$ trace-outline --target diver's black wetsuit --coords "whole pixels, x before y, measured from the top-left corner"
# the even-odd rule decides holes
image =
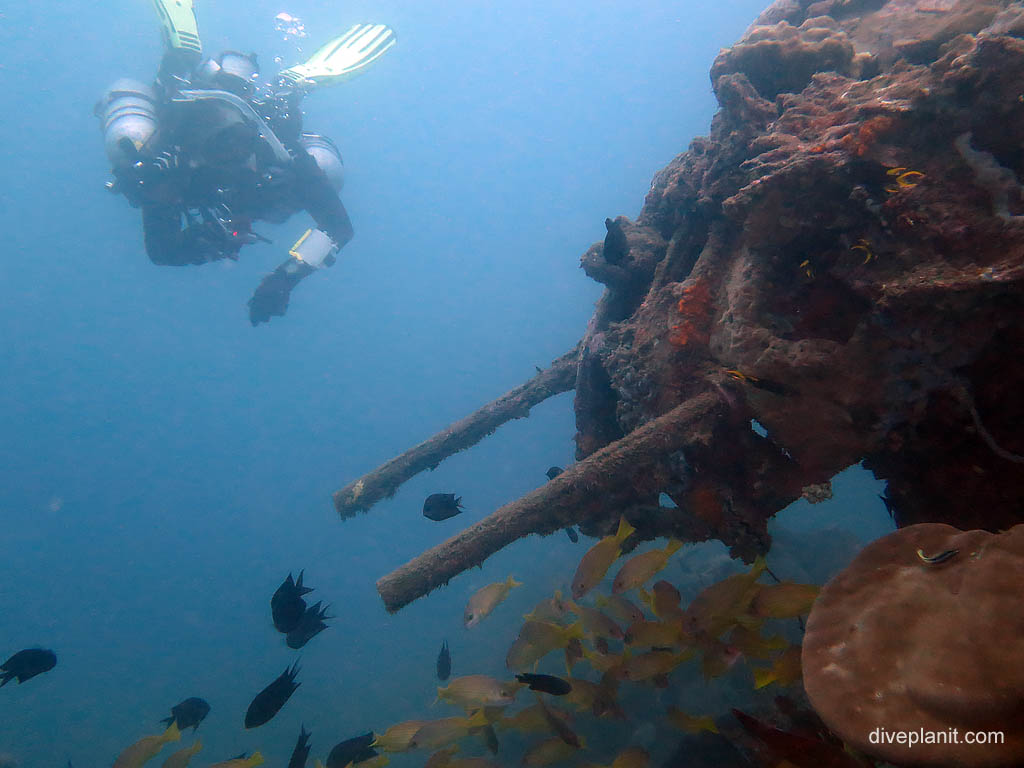
[[[145,247],[150,260],[157,265],[178,266],[201,264],[224,258],[236,259],[241,246],[263,239],[251,231],[253,222],[264,220],[279,223],[301,210],[307,210],[317,225],[340,249],[354,236],[350,218],[329,179],[302,142],[299,94],[276,95],[272,101],[261,101],[239,94],[258,118],[224,125],[220,101],[182,100],[181,94],[230,94],[216,90],[177,91],[158,82],[162,103],[158,104],[159,130],[139,153],[139,163],[118,175],[118,187],[142,212]],[[285,312],[291,288],[315,268],[292,258],[264,279],[249,303],[253,325]],[[267,131],[279,141],[276,152],[266,138]]]
[[[146,251],[152,262],[159,265],[176,266],[200,264],[227,257],[234,258],[241,246],[249,242],[251,223],[260,220],[281,221],[303,209],[308,211],[318,226],[342,247],[353,237],[353,228],[344,206],[315,160],[300,146],[288,149],[294,153],[290,167],[271,166],[262,168],[262,174],[244,166],[222,168],[220,174],[207,174],[198,169],[195,177],[189,178],[187,170],[166,172],[166,183],[155,182],[160,191],[156,198],[140,200]],[[219,221],[195,212],[220,208],[224,215]],[[178,156],[177,163],[189,162]]]

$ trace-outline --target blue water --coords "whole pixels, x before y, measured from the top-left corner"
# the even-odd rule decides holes
[[[601,290],[578,269],[578,256],[604,233],[605,216],[637,215],[653,174],[707,128],[715,106],[706,73],[716,52],[739,37],[764,0],[705,3],[549,2],[354,2],[198,0],[205,47],[257,50],[267,72],[277,54],[291,62],[300,54],[274,32],[273,15],[283,10],[304,18],[313,46],[358,20],[389,23],[400,43],[365,76],[306,100],[306,127],[334,137],[347,160],[345,200],[357,233],[335,266],[298,287],[286,318],[253,329],[244,302],[309,220],[257,228],[275,243],[248,247],[239,262],[175,269],[152,266],[143,252],[138,212],[103,189],[109,171],[92,105],[114,78],[151,78],[161,51],[151,5],[143,0],[54,0],[6,6],[0,14],[0,83],[6,104],[0,128],[0,233],[0,514],[4,557],[0,561],[0,657],[35,644],[58,651],[55,671],[0,691],[0,748],[26,768],[108,766],[124,746],[159,728],[171,705],[190,695],[210,700],[198,766],[260,748],[270,765],[285,765],[302,722],[313,732],[313,755],[323,758],[336,740],[412,717],[450,714],[432,702],[434,657],[443,637],[451,643],[456,673],[503,673],[503,654],[523,612],[570,578],[582,549],[561,536],[522,541],[395,616],[386,615],[373,586],[376,578],[543,481],[546,467],[572,461],[572,394],[552,399],[471,451],[454,457],[360,518],[340,523],[330,503],[330,492],[529,377],[579,339]],[[301,569],[338,618],[302,652],[301,688],[276,719],[256,732],[241,729],[248,700],[296,658],[270,624],[268,600],[286,573]],[[475,589],[512,572],[527,584],[472,633],[461,628],[463,603]],[[437,525],[419,516],[423,497],[437,491],[461,493],[469,512]],[[874,482],[857,473],[843,487],[879,514]],[[850,494],[844,516],[833,504],[823,518],[857,517]]]

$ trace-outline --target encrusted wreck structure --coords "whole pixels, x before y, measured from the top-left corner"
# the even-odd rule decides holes
[[[1024,3],[941,0],[781,0],[770,7],[738,43],[718,56],[710,73],[720,108],[709,130],[656,176],[639,218],[607,220],[607,237],[582,255],[582,268],[607,288],[579,345],[528,383],[334,494],[342,518],[367,509],[412,475],[471,445],[549,395],[575,388],[577,465],[378,582],[387,609],[397,610],[518,538],[578,523],[588,535],[606,534],[624,511],[643,538],[719,539],[747,561],[770,547],[765,521],[796,498],[825,498],[831,476],[859,461],[888,483],[889,504],[899,526],[930,521],[998,531],[1024,519],[1024,194]],[[663,492],[677,508],[658,504]]]

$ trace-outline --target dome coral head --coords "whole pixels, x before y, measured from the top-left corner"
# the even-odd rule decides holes
[[[1004,766],[1024,763],[1024,604],[1020,598],[1024,581],[1024,524],[999,534],[929,523],[909,526],[873,542],[824,587],[809,616],[802,654],[804,682],[810,701],[827,726],[849,744],[866,753],[899,765],[960,766]],[[1002,743],[965,743],[966,732],[1003,732]],[[897,741],[899,732],[913,733],[915,738],[943,742],[908,744]]]

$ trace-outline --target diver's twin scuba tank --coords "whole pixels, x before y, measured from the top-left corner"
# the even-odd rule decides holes
[[[335,143],[330,139],[322,135],[311,133],[303,133],[299,138],[299,142],[308,154],[313,158],[324,174],[335,191],[340,193],[344,186],[345,179],[343,159]]]
[[[229,158],[238,149],[247,155],[249,146],[268,162],[284,165],[290,162],[290,153],[269,122],[274,116],[258,114],[265,105],[251,103],[236,92],[217,89],[200,88],[178,90],[165,110],[171,121],[187,125],[187,130],[179,131],[182,146],[190,156],[212,163]],[[116,173],[125,173],[140,160],[140,154],[159,128],[157,95],[152,87],[134,79],[122,78],[112,86],[96,105],[94,112],[100,118],[107,157]],[[344,183],[344,164],[337,146],[328,138],[318,134],[302,133],[297,136],[297,143],[314,158],[336,191],[340,191]],[[236,72],[224,77],[221,68],[218,84],[234,81],[241,85],[249,83],[249,78]],[[297,104],[291,108],[299,116]]]
[[[153,88],[139,81],[123,77],[115,82],[95,107],[94,112],[100,119],[106,154],[115,171],[125,171],[138,160],[138,153],[156,132],[158,126],[157,117],[157,98]]]

